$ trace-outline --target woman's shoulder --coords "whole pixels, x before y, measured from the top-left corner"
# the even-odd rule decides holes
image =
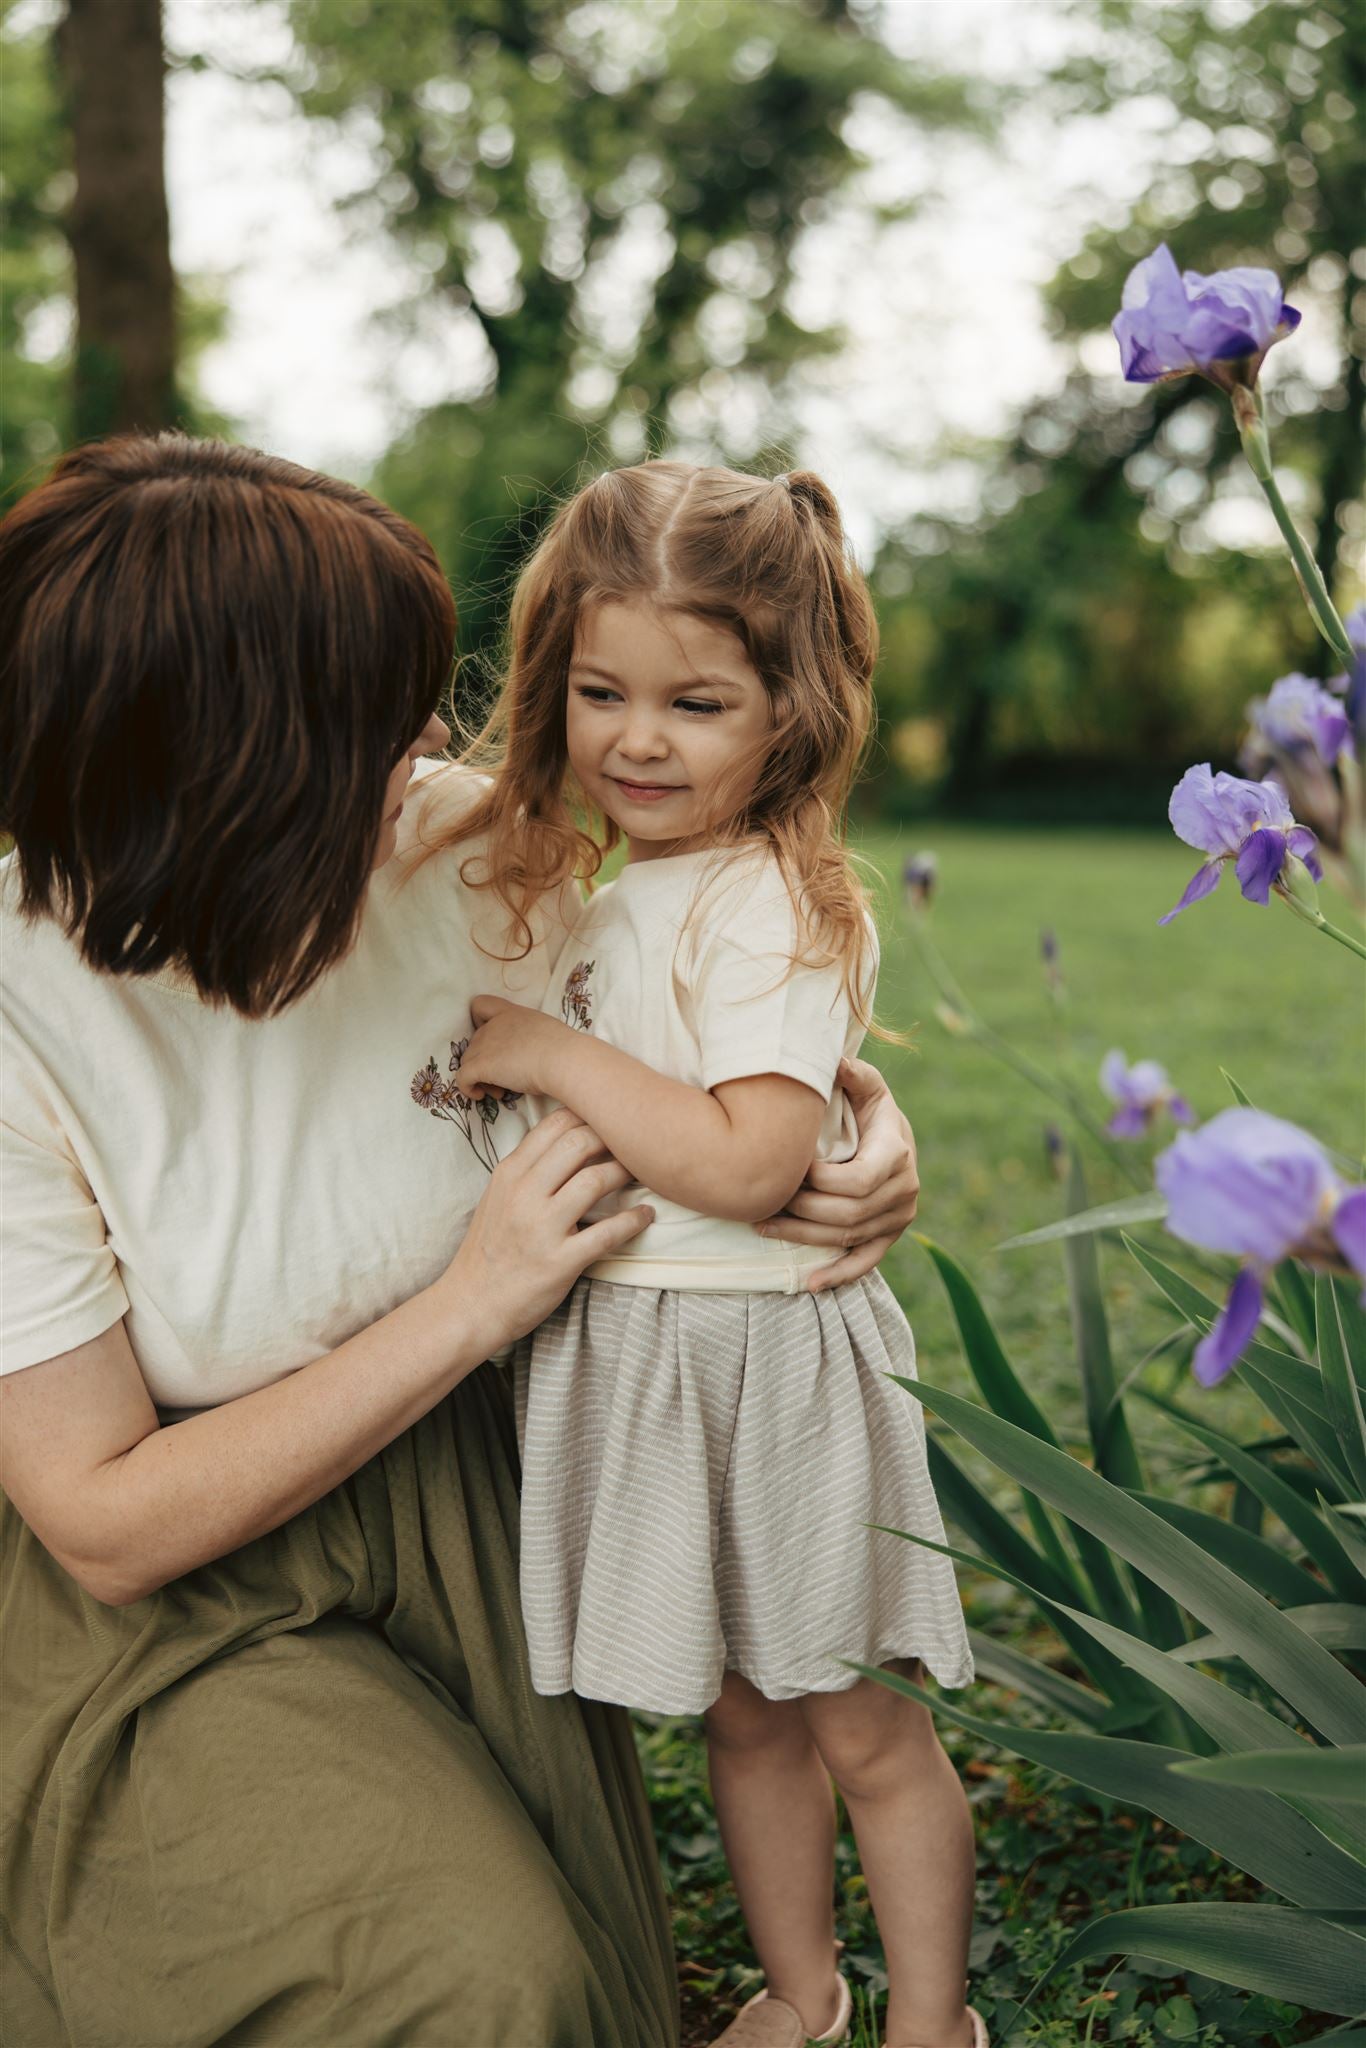
[[[428,756],[417,763],[398,831],[398,850],[411,852],[440,851],[463,822],[467,820],[493,787],[492,778],[455,761]]]

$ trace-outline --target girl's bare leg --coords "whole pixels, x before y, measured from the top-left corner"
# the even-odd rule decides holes
[[[809,1695],[798,1704],[824,1766],[834,1779],[848,1810],[888,1963],[889,1999],[885,2033],[889,2048],[967,2048],[973,2035],[964,2000],[974,1893],[974,1839],[965,1792],[939,1741],[928,1709],[869,1680],[862,1680],[845,1692]],[[918,1665],[897,1667],[917,1678]]]
[[[810,2034],[817,2035],[833,2025],[838,2005],[833,1920],[834,1804],[829,1775],[798,1701],[770,1702],[738,1674],[726,1673],[721,1696],[705,1716],[711,1785],[727,1859],[751,1938],[771,1995],[794,2006]]]

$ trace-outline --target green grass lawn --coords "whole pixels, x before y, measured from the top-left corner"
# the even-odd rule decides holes
[[[1062,1434],[1082,1446],[1082,1414],[1061,1258],[1056,1245],[1001,1255],[995,1246],[1062,1213],[1062,1188],[1045,1150],[1044,1128],[1057,1112],[977,1043],[948,1033],[934,1017],[936,997],[908,941],[896,883],[906,854],[927,844],[941,859],[932,927],[938,947],[981,1016],[1039,1064],[1064,1066],[1103,1118],[1096,1072],[1108,1046],[1160,1060],[1203,1119],[1231,1103],[1224,1066],[1256,1104],[1301,1124],[1352,1159],[1366,1136],[1362,971],[1350,955],[1274,903],[1264,910],[1243,902],[1230,875],[1216,896],[1160,931],[1156,919],[1176,901],[1198,859],[1164,834],[999,831],[946,826],[864,836],[862,850],[884,876],[879,1017],[915,1042],[873,1049],[917,1132],[923,1190],[918,1228],[953,1252],[974,1276],[1013,1363]],[[998,2028],[1075,1926],[1098,1910],[1202,1896],[1251,1895],[1241,1881],[1196,1843],[958,1735],[947,1742],[968,1784],[979,1827],[979,1928],[972,1955],[979,2000]],[[710,2040],[736,1999],[758,1983],[713,1831],[698,1731],[687,1723],[641,1722],[641,1739],[675,1911],[688,2045]],[[1140,2048],[1305,2042],[1327,2022],[1196,1979],[1175,1980],[1133,1960],[1060,1979],[1010,2039],[1033,2048],[1128,2042]],[[917,1334],[921,1377],[958,1392],[973,1392],[942,1291],[926,1253],[908,1235],[885,1266]],[[1173,1326],[1142,1273],[1117,1243],[1101,1251],[1117,1371],[1128,1373]],[[838,1899],[851,1976],[871,2001],[882,1987],[881,1958],[849,1837],[841,1841]],[[964,1584],[973,1622],[1000,1634],[1023,1633],[1029,1623],[993,1582]],[[1258,1408],[1238,1385],[1199,1394],[1223,1426],[1257,1427]],[[1047,992],[1038,945],[1042,926],[1057,932],[1067,996],[1063,1023]],[[1131,1402],[1134,1429],[1159,1474],[1175,1448],[1162,1423]],[[1130,1189],[1110,1162],[1086,1152],[1093,1201]],[[1154,1386],[1185,1385],[1185,1364],[1167,1359],[1145,1369]],[[1131,1152],[1142,1167],[1170,1130]],[[976,1710],[992,1713],[994,1687],[974,1692]],[[870,2018],[857,2038],[861,2048],[880,2040]]]
[[[942,862],[932,924],[939,949],[983,1017],[1041,1065],[1060,1059],[1058,1015],[1048,997],[1038,951],[1041,927],[1056,930],[1067,991],[1068,1068],[1103,1116],[1096,1070],[1110,1045],[1161,1061],[1204,1119],[1233,1101],[1220,1069],[1228,1069],[1258,1106],[1295,1121],[1351,1157],[1361,1157],[1366,1131],[1362,971],[1348,952],[1300,922],[1278,901],[1264,909],[1243,901],[1230,874],[1214,897],[1160,930],[1156,919],[1175,902],[1199,858],[1165,835],[1001,832],[945,827],[924,834]],[[881,1020],[915,1036],[915,1050],[880,1045],[872,1051],[916,1128],[923,1185],[917,1228],[947,1247],[971,1269],[1014,1364],[1034,1388],[1079,1416],[1060,1253],[1053,1247],[998,1254],[995,1245],[1061,1214],[1061,1190],[1045,1154],[1044,1128],[1058,1112],[976,1043],[950,1036],[934,1018],[935,993],[918,967],[891,891],[882,909]],[[908,1238],[891,1253],[886,1270],[916,1329],[922,1376],[966,1392],[966,1378],[947,1309],[924,1252]],[[1118,1361],[1125,1370],[1166,1327],[1141,1273],[1118,1248],[1104,1254]],[[862,844],[883,875],[894,877],[921,840],[877,834]],[[1087,1154],[1094,1200],[1127,1192],[1119,1173]],[[1140,1161],[1172,1135],[1168,1126],[1156,1144],[1131,1148]]]

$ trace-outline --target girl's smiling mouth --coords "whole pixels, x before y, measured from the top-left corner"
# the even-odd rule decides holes
[[[613,776],[608,778],[630,801],[653,802],[684,791],[688,785],[667,785],[632,781]]]

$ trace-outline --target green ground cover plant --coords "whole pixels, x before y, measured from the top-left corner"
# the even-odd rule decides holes
[[[1249,1093],[1342,1147],[1366,1136],[1366,1101],[1357,1034],[1341,1028],[1346,980],[1332,948],[1309,945],[1288,916],[1215,897],[1194,920],[1156,930],[1189,865],[1180,849],[1155,833],[1009,833],[946,825],[928,835],[940,859],[936,942],[988,1021],[1029,1057],[1060,1064],[1099,1119],[1107,1109],[1096,1082],[1101,1057],[1113,1045],[1160,1059],[1204,1118],[1231,1100],[1222,1062]],[[1077,1960],[1049,1981],[1021,2018],[1019,2006],[1081,1926],[1105,1912],[1206,1901],[1257,1903],[1266,1895],[1227,1860],[1152,1815],[941,1723],[941,1733],[968,1785],[978,1827],[979,1889],[973,1963],[976,2000],[996,2032],[1013,2018],[1022,2048],[1071,2048],[1072,2043],[1297,2048],[1328,2035],[1343,2048],[1366,2039],[1307,2007],[1134,1958]],[[900,870],[915,841],[886,831],[866,834],[861,848],[878,873],[883,935],[880,1015],[915,1041],[875,1052],[915,1123],[921,1153],[923,1234],[965,1263],[1020,1381],[1073,1454],[1090,1448],[1061,1247],[994,1253],[989,1248],[1063,1216],[1068,1193],[1044,1136],[1051,1106],[981,1045],[944,1027],[898,903]],[[710,1811],[699,1727],[641,1719],[640,1737],[675,1914],[688,2048],[711,2040],[725,2012],[758,1983]],[[913,1323],[925,1381],[970,1397],[976,1393],[947,1292],[924,1245],[908,1234],[888,1261],[889,1276]],[[1179,1331],[1179,1319],[1118,1242],[1100,1241],[1098,1263],[1118,1372],[1125,1374]],[[1128,1416],[1150,1486],[1226,1516],[1235,1496],[1226,1479],[1191,1493],[1202,1455],[1159,1405],[1130,1399]],[[1144,1365],[1142,1386],[1237,1437],[1263,1434],[1267,1421],[1258,1401],[1235,1380],[1206,1393],[1190,1381],[1188,1340]],[[973,1630],[1027,1659],[1048,1656],[1050,1632],[1031,1602],[1005,1583],[965,1568],[959,1573]],[[849,1836],[841,1842],[839,1910],[849,1969],[867,2007],[856,2048],[874,2048],[883,1963]],[[955,1698],[981,1719],[1048,1729],[1057,1718],[999,1681]],[[1017,1500],[997,1471],[930,1415],[932,1437],[1005,1509]],[[1091,1201],[1130,1194],[1130,1182],[1102,1158],[1088,1158]],[[1056,932],[1064,995],[1050,990],[1040,953],[1040,924]],[[1220,942],[1220,924],[1255,919],[1256,945]],[[1181,991],[1164,1001],[1152,992],[1135,1019],[1134,986]],[[1293,1061],[1281,1019],[1288,993],[1296,1021]]]

